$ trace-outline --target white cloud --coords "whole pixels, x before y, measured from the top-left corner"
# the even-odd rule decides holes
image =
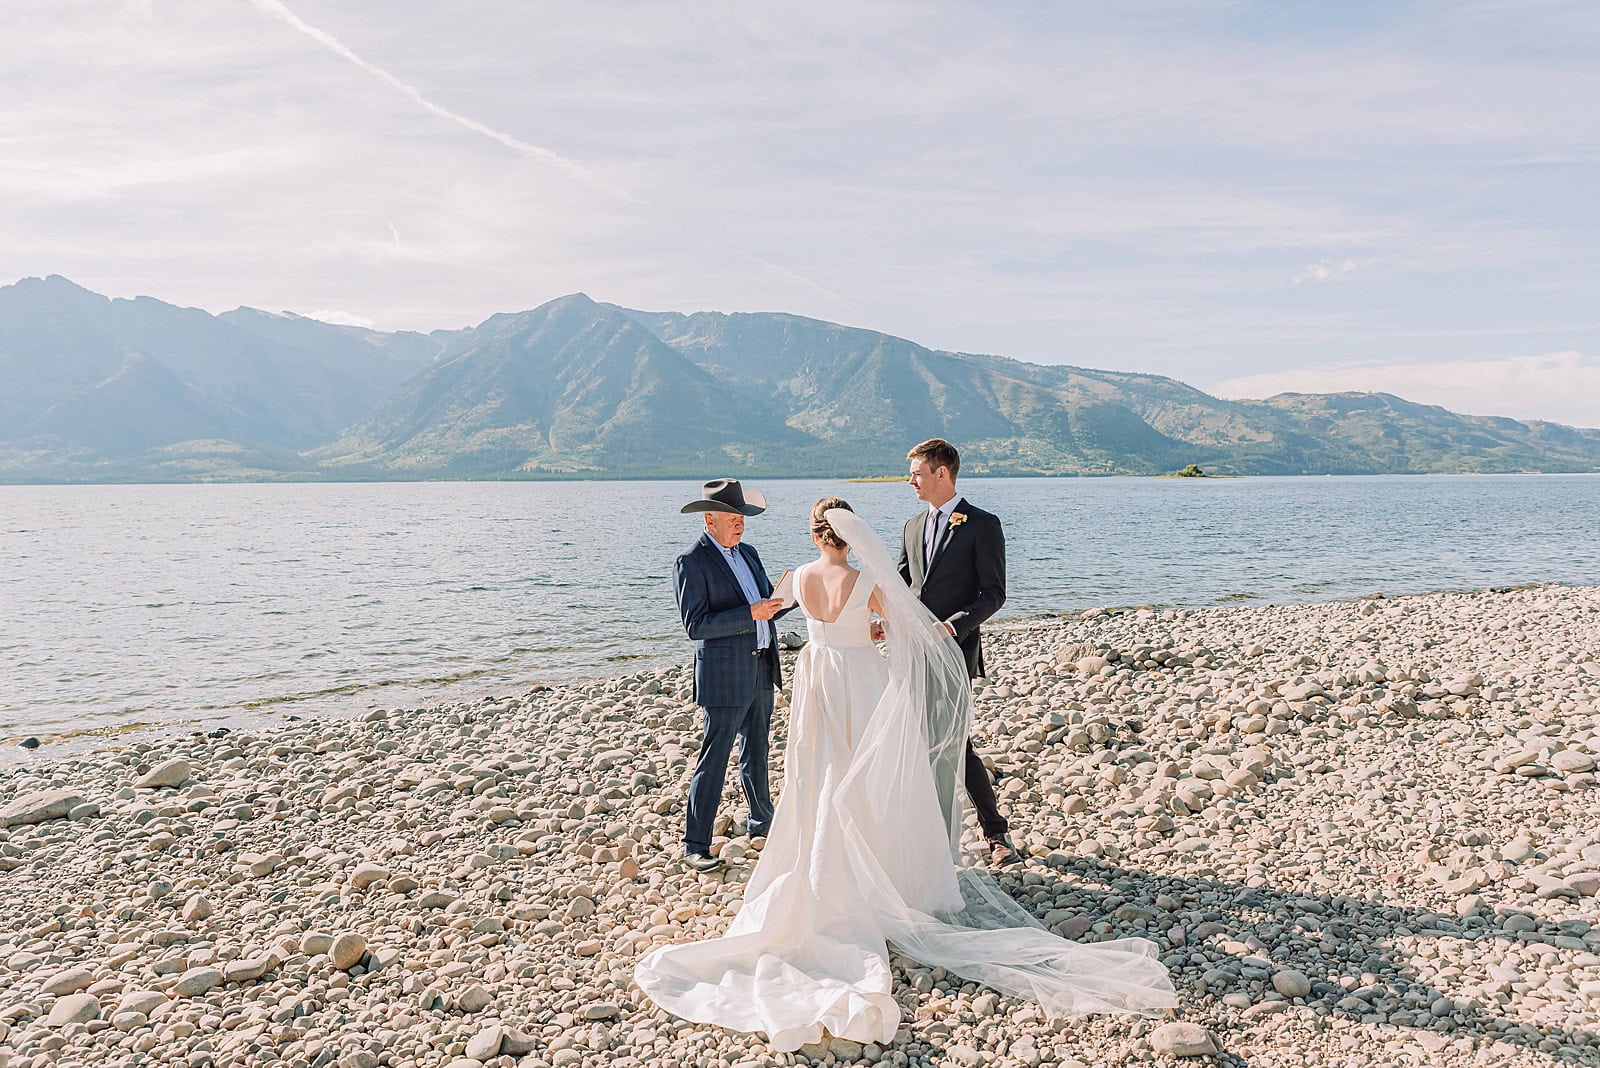
[[[1297,286],[1310,282],[1324,282],[1356,271],[1362,267],[1370,265],[1373,261],[1369,260],[1364,263],[1359,263],[1353,259],[1334,261],[1325,258],[1307,266],[1291,279],[1291,284]]]
[[[1260,398],[1279,393],[1385,392],[1419,403],[1438,405],[1462,413],[1543,420],[1590,428],[1600,427],[1600,358],[1573,351],[1486,359],[1383,364],[1338,364],[1284,370],[1224,380],[1209,388],[1215,395],[1231,398]]]

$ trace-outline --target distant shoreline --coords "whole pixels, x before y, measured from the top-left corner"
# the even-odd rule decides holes
[[[645,483],[657,482],[698,483],[711,475],[711,471],[680,475],[597,475],[585,477],[465,477],[363,478],[342,474],[323,477],[154,479],[143,477],[98,480],[0,479],[0,486],[17,488],[38,487],[86,487],[282,485],[478,484]],[[1561,471],[1403,472],[1337,472],[1286,474],[1209,474],[1202,476],[1180,476],[1170,473],[996,473],[970,472],[962,476],[968,480],[1100,480],[1205,479],[1252,480],[1390,478],[1600,477],[1600,470]],[[736,476],[748,482],[835,481],[854,484],[866,484],[904,482],[904,476],[854,476],[828,473],[771,475],[739,472]]]

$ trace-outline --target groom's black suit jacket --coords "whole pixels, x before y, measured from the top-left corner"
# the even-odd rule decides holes
[[[963,515],[966,521],[948,523],[940,544],[936,546],[931,561],[925,560],[926,525],[931,513],[925,510],[905,524],[899,562],[900,575],[935,616],[951,625],[964,655],[971,678],[984,675],[980,625],[1000,609],[1006,598],[1006,573],[1004,535],[999,518],[958,498],[952,516]]]

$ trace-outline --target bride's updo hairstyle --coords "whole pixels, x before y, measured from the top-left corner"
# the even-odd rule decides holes
[[[825,518],[826,512],[831,509],[854,510],[844,499],[834,496],[820,498],[811,511],[809,526],[810,532],[818,537],[824,545],[833,548],[844,548],[847,543],[834,531]]]

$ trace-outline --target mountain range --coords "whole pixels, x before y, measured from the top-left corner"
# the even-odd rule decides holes
[[[1600,430],[1454,413],[1385,394],[1283,394],[1257,401],[1226,401],[1169,378],[933,350],[898,337],[786,314],[640,312],[572,295],[458,331],[384,332],[247,308],[216,315],[143,297],[111,300],[55,275],[0,288],[0,481],[674,477],[884,474],[900,472],[909,443],[940,435],[961,445],[965,472],[1012,475],[1157,474],[1192,464],[1222,474],[1600,471]]]

